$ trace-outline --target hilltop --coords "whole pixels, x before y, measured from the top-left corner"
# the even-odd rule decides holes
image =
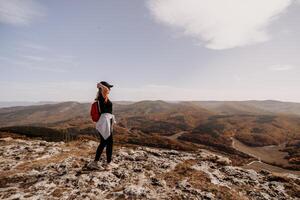
[[[22,199],[26,198],[35,199],[122,199],[239,199],[293,199],[300,198],[300,180],[298,176],[289,174],[277,174],[266,171],[257,171],[234,166],[228,157],[217,155],[209,151],[201,149],[194,152],[187,152],[135,146],[129,147],[116,146],[114,150],[114,164],[111,168],[101,171],[89,170],[87,165],[92,159],[98,143],[88,140],[79,140],[67,143],[61,142],[50,142],[35,140],[6,138],[0,138],[1,165],[0,179],[0,199]]]

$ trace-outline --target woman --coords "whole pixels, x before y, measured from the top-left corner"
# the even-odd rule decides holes
[[[113,114],[112,113],[112,107],[113,107],[112,103],[108,98],[110,90],[113,86],[108,83],[104,81],[101,81],[101,82],[97,84],[98,92],[97,96],[95,100],[99,101],[100,109],[100,114],[101,112],[100,119],[97,121],[96,126],[96,130],[100,137],[100,143],[96,151],[94,162],[91,163],[89,167],[95,169],[99,169],[98,162],[103,151],[106,146],[107,167],[108,167],[112,160],[113,140],[113,124],[115,123],[115,119]]]

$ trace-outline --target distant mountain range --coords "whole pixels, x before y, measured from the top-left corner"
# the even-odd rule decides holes
[[[193,102],[196,104],[212,111],[214,111],[220,114],[241,114],[241,113],[245,114],[249,113],[250,114],[278,114],[299,115],[300,117],[300,103],[288,102],[284,102],[272,100],[259,101],[255,100],[251,100],[249,101],[199,101]]]
[[[50,104],[54,104],[59,102],[45,101],[34,102],[32,101],[0,101],[0,108],[8,107],[23,106],[39,105]]]
[[[14,107],[19,106],[29,106],[38,105],[53,104],[57,104],[62,102],[56,101],[37,101],[39,102],[31,101],[0,101],[0,108]],[[116,101],[116,103],[121,104],[128,104],[135,103],[132,101]],[[80,102],[83,103],[87,103],[85,102]]]
[[[287,102],[272,100],[266,100],[260,101],[256,100],[242,101],[163,101],[160,100],[156,101],[142,101],[138,102],[130,101],[114,101],[114,103],[122,105],[126,105],[138,103],[138,104],[150,102],[163,102],[172,104],[181,103],[189,103],[194,104],[215,112],[223,114],[232,114],[244,112],[244,113],[248,112],[253,114],[254,112],[261,113],[261,112],[270,113],[291,114],[300,115],[300,103],[292,102]],[[50,101],[40,101],[36,102],[32,101],[0,101],[0,108],[8,107],[25,106],[41,105],[50,104],[55,104],[62,103],[64,102]],[[80,102],[83,103],[89,103],[87,102]]]
[[[194,101],[168,102],[158,101],[122,102],[114,102],[114,113],[118,122],[115,129],[116,134],[120,141],[138,144],[146,144],[166,146],[176,144],[166,140],[173,135],[180,133],[174,142],[181,147],[184,141],[195,144],[199,144],[211,147],[217,150],[230,153],[234,153],[232,146],[232,137],[250,146],[260,146],[284,144],[291,144],[288,150],[291,155],[286,159],[290,159],[295,163],[300,165],[300,145],[296,142],[300,140],[300,103],[295,103],[275,101]],[[89,134],[94,131],[94,125],[89,116],[90,103],[81,103],[71,102],[54,103],[39,105],[9,107],[0,109],[0,125],[2,131],[10,131],[8,127],[23,126],[36,126],[56,129],[74,133],[75,134]]]

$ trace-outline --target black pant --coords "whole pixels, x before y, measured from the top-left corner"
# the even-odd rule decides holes
[[[100,138],[101,140],[99,145],[96,151],[95,161],[99,161],[101,155],[105,147],[106,147],[106,151],[107,163],[110,163],[112,159],[113,143],[112,126],[112,119],[111,122],[111,133],[109,137],[105,140],[101,134],[97,131],[100,136]]]

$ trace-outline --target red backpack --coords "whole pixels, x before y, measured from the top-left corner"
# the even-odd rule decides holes
[[[99,101],[94,101],[91,106],[90,113],[91,117],[94,122],[97,122],[99,119],[101,114]]]

